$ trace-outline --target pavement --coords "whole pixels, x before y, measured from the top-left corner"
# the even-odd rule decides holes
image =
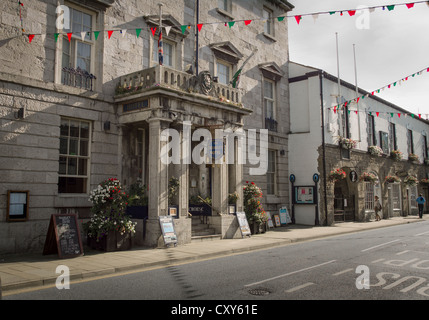
[[[55,273],[58,265],[66,265],[70,271],[70,282],[93,280],[97,278],[157,268],[215,258],[229,255],[238,254],[301,242],[339,235],[353,233],[373,229],[429,220],[429,214],[420,219],[416,216],[396,217],[379,221],[361,222],[345,222],[337,223],[333,226],[314,226],[292,225],[269,229],[266,233],[253,235],[242,239],[228,239],[193,242],[175,247],[159,248],[134,247],[127,251],[105,252],[92,250],[85,246],[83,256],[66,259],[61,259],[56,255],[43,255],[39,253],[0,256],[0,297],[23,291],[53,287],[58,277],[62,272]]]

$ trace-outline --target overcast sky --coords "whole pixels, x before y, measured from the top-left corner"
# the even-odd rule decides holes
[[[337,76],[336,35],[338,31],[340,71],[340,78],[355,85],[355,76],[353,46],[355,43],[358,86],[363,89],[370,92],[385,86],[423,69],[429,67],[429,6],[425,3],[417,3],[409,10],[405,5],[397,6],[391,12],[387,9],[377,8],[372,13],[359,11],[352,18],[345,10],[342,17],[339,12],[333,15],[326,14],[320,15],[316,21],[310,16],[304,16],[298,25],[294,18],[288,18],[289,30],[289,48],[291,61],[318,68]],[[429,114],[429,73],[425,71],[420,75],[410,79],[402,84],[380,92],[378,96],[414,113]],[[287,15],[297,15],[317,12],[321,12],[406,3],[412,3],[412,1],[390,0],[325,0],[321,1],[309,0],[289,0],[296,8]],[[344,97],[349,100],[355,97]]]

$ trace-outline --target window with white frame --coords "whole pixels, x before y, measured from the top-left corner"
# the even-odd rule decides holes
[[[416,209],[418,207],[416,199],[417,199],[417,194],[418,190],[417,189],[417,185],[413,185],[415,186],[409,186],[409,196],[410,206],[411,210]]]
[[[272,195],[276,194],[276,186],[277,182],[276,173],[276,154],[277,154],[276,150],[268,150],[268,158],[267,175],[266,173],[267,179],[267,194],[271,194]]]
[[[269,35],[274,36],[273,19],[273,15],[272,11],[264,7],[262,12],[263,16],[263,20],[265,20],[264,27],[264,32]]]
[[[86,85],[78,82],[83,79],[76,79],[76,70],[79,68],[81,72],[90,74],[94,73],[93,68],[94,40],[91,32],[95,23],[95,14],[86,10],[69,7],[70,21],[69,29],[64,29],[62,40],[61,83],[68,85],[85,87]],[[70,40],[69,39],[67,33],[72,33]]]
[[[276,102],[275,97],[275,82],[267,79],[264,79],[263,83],[264,85],[263,93],[264,97],[264,102],[265,114],[266,118],[273,119],[277,118],[276,117],[275,106]]]
[[[229,12],[229,1],[231,0],[218,0],[218,8],[227,12]]]
[[[399,183],[392,183],[390,185],[392,192],[392,198],[393,210],[396,211],[401,211],[401,187]]]
[[[370,146],[375,145],[377,145],[375,131],[375,127],[374,116],[370,114],[369,113],[367,117],[367,121],[368,129],[367,127],[368,133],[368,143]]]
[[[389,123],[389,145],[390,151],[397,150],[396,132],[396,125],[393,123]]]
[[[412,130],[408,129],[407,132],[407,148],[408,154],[414,153],[414,147],[413,138],[413,134]]]
[[[164,34],[163,37],[163,65],[171,67],[174,67],[175,55],[175,50],[176,46],[175,43],[169,41],[164,39]],[[159,55],[158,40],[154,41],[153,49],[152,62],[152,66],[157,65],[159,62]]]
[[[60,139],[59,162],[59,172],[58,193],[87,193],[87,187],[89,179],[90,144],[91,122],[67,118],[62,118],[60,126]]]
[[[375,192],[374,188],[374,184],[370,182],[364,182],[365,198],[365,211],[374,211]]]
[[[218,82],[227,85],[229,85],[231,78],[232,67],[230,64],[223,61],[218,60],[216,64],[216,71],[218,79]]]

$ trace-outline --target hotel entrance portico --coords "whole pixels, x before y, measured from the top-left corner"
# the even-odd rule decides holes
[[[242,200],[242,164],[237,161],[226,163],[227,154],[221,155],[217,161],[212,161],[208,144],[216,138],[214,129],[227,130],[233,135],[243,129],[243,117],[252,113],[241,105],[241,90],[236,89],[212,82],[209,72],[201,72],[198,77],[163,66],[158,66],[141,71],[122,77],[118,92],[115,97],[120,128],[120,161],[122,165],[120,178],[127,186],[140,179],[148,188],[148,212],[143,245],[156,246],[161,235],[158,216],[174,215],[174,222],[179,244],[191,242],[192,223],[189,211],[189,202],[192,197],[207,200],[212,209],[207,222],[224,238],[232,238],[240,234],[234,215],[228,215],[228,194],[237,192]],[[238,158],[239,137],[233,137],[234,151],[233,160]],[[242,211],[242,202],[238,201],[236,211]],[[172,183],[176,185],[177,193],[172,195]]]

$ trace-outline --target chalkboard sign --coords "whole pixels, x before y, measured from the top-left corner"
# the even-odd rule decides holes
[[[163,237],[164,238],[164,242],[166,245],[173,244],[176,246],[177,242],[177,236],[174,227],[173,217],[171,216],[160,216],[159,219]]]
[[[250,228],[246,217],[245,212],[237,212],[236,214],[240,228],[242,234],[242,238],[243,237],[247,235],[250,236],[251,234]]]
[[[51,217],[47,235],[43,252],[44,255],[58,253],[59,258],[69,258],[83,255],[83,248],[76,214],[53,214]]]

